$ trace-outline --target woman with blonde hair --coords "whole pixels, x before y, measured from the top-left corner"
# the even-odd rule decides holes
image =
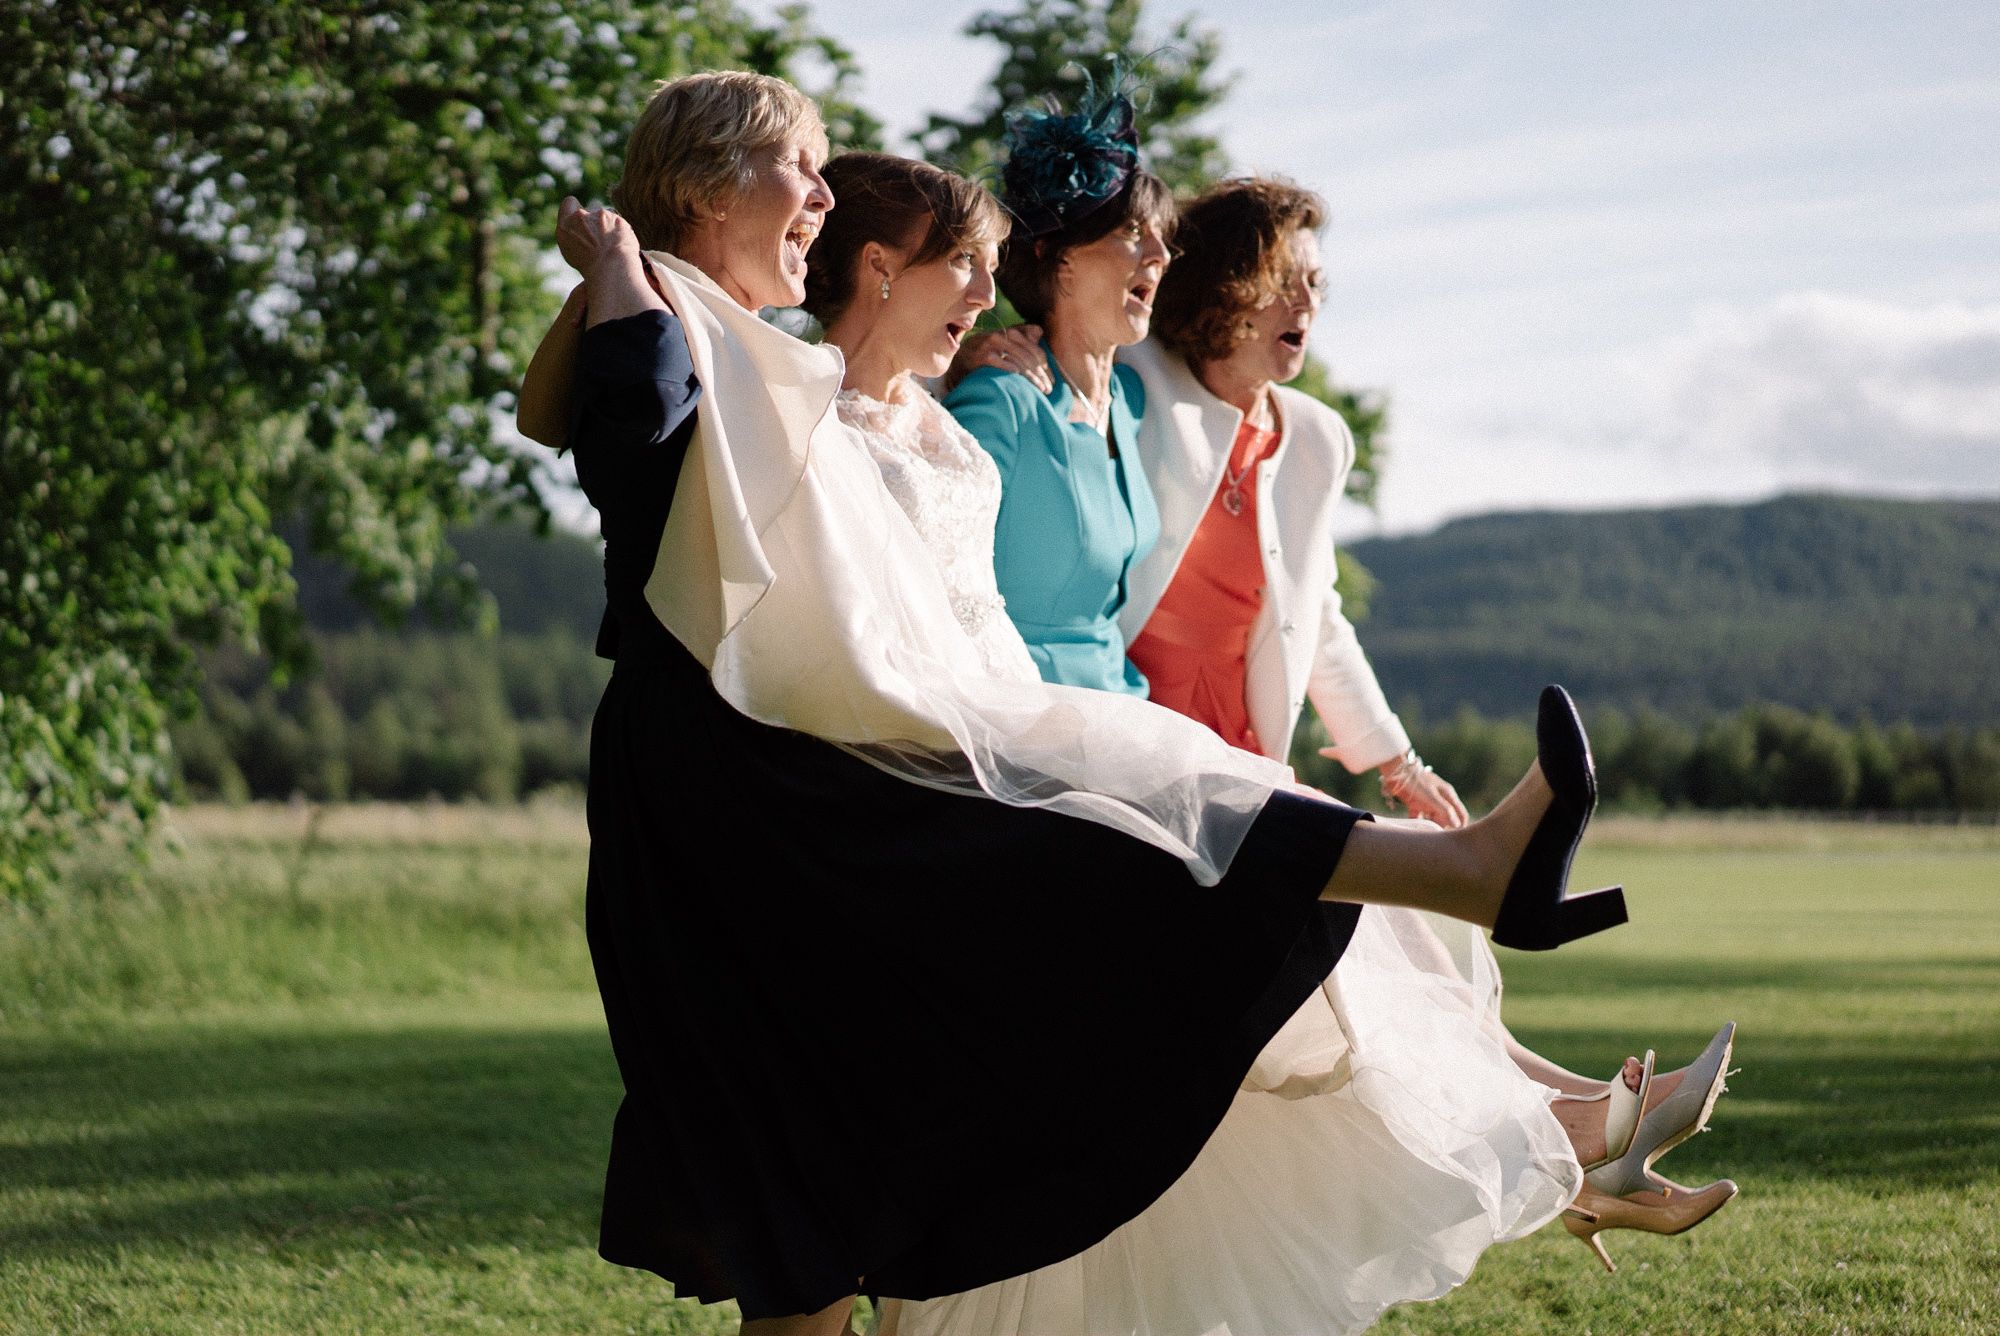
[[[524,426],[562,421],[606,538],[606,650],[617,662],[593,728],[588,936],[626,1094],[615,1123],[600,1250],[611,1260],[660,1272],[686,1297],[737,1300],[751,1332],[837,1332],[857,1290],[919,1298],[969,1289],[1074,1255],[1144,1209],[1195,1159],[1262,1047],[1339,959],[1361,900],[1411,903],[1460,915],[1524,944],[1545,948],[1623,919],[1616,894],[1564,899],[1567,865],[1594,802],[1587,744],[1563,695],[1547,694],[1543,752],[1512,800],[1462,833],[1373,830],[1351,809],[1292,792],[1287,771],[1147,702],[1030,681],[990,665],[953,601],[953,583],[889,486],[869,445],[833,410],[844,380],[869,359],[802,344],[754,314],[807,295],[806,256],[833,206],[819,121],[796,89],[761,76],[712,73],[664,85],[641,118],[617,198],[640,222],[565,202],[558,243],[587,283],[540,352],[522,396]],[[878,236],[883,279],[849,297],[895,304],[913,283],[952,344],[977,289],[916,262],[906,233]],[[907,360],[920,325],[877,325]]]

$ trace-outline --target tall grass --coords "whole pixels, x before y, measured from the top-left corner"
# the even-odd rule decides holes
[[[114,1022],[139,1016],[305,1004],[339,1006],[370,999],[589,990],[592,978],[580,927],[586,845],[579,812],[573,808],[507,809],[269,807],[199,809],[170,820],[147,865],[137,876],[114,847],[85,850],[66,869],[63,894],[36,904],[0,904],[0,1023],[42,1020]]]

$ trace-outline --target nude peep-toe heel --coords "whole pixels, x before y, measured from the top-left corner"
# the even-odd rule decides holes
[[[1600,1158],[1582,1166],[1586,1172],[1612,1164],[1628,1152],[1637,1133],[1654,1075],[1656,1056],[1654,1050],[1645,1051],[1639,1085],[1636,1093],[1625,1085],[1622,1067],[1600,1094],[1583,1096],[1565,1094],[1558,1097],[1563,1101],[1579,1103],[1607,1102],[1604,1125],[1604,1153]]]
[[[1674,1091],[1640,1117],[1635,1135],[1626,1149],[1614,1159],[1588,1170],[1587,1179],[1590,1188],[1614,1198],[1649,1190],[1649,1171],[1659,1158],[1703,1128],[1725,1086],[1735,1027],[1732,1021],[1720,1029],[1700,1056],[1686,1069]]]
[[[1736,1195],[1739,1187],[1730,1179],[1719,1180],[1699,1188],[1688,1188],[1650,1174],[1645,1189],[1620,1197],[1600,1192],[1586,1183],[1573,1206],[1564,1212],[1563,1225],[1570,1233],[1583,1241],[1610,1274],[1617,1270],[1600,1237],[1602,1230],[1624,1228],[1662,1235],[1681,1234],[1706,1220]]]

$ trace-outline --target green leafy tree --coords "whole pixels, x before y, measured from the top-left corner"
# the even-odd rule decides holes
[[[1068,107],[1084,91],[1086,75],[1101,80],[1114,58],[1140,82],[1142,148],[1149,167],[1178,191],[1192,194],[1229,170],[1219,142],[1193,124],[1224,100],[1232,80],[1213,73],[1220,53],[1220,36],[1189,15],[1159,37],[1143,29],[1143,0],[1026,0],[1017,11],[988,11],[973,18],[964,30],[968,36],[991,38],[1005,50],[988,95],[965,118],[933,114],[916,137],[929,160],[974,177],[993,174],[1008,114],[1053,99]]]
[[[1677,804],[1683,797],[1684,777],[1696,738],[1686,727],[1650,709],[1639,708],[1616,751],[1599,750],[1598,755],[1613,757],[1611,784],[1613,796],[1631,806],[1642,807]]]
[[[1713,721],[1702,730],[1687,763],[1686,790],[1693,805],[1706,808],[1744,808],[1762,805],[1765,801],[1755,724],[1746,714]]]
[[[1858,776],[1855,805],[1865,811],[1883,811],[1892,808],[1895,800],[1896,768],[1895,753],[1882,733],[1871,720],[1864,718],[1857,726],[1853,737]]]
[[[1853,739],[1829,718],[1808,716],[1789,707],[1768,705],[1749,711],[1756,734],[1761,772],[1761,786],[1768,806],[1806,810],[1836,810],[1852,806],[1860,789],[1861,770]]]
[[[35,886],[78,823],[123,811],[145,819],[163,792],[167,717],[190,704],[191,647],[229,637],[264,650],[282,674],[305,657],[280,522],[296,518],[311,545],[338,558],[368,605],[391,614],[431,596],[463,606],[474,586],[445,541],[446,526],[491,505],[542,513],[540,465],[497,432],[534,335],[551,313],[541,260],[557,200],[566,192],[603,194],[632,120],[657,79],[712,65],[815,73],[836,136],[870,144],[880,128],[846,97],[853,61],[791,7],[763,25],[726,0],[659,5],[629,0],[498,0],[447,6],[396,0],[366,4],[128,3],[17,5],[0,14],[0,108],[8,131],[0,156],[0,819],[0,895]]]

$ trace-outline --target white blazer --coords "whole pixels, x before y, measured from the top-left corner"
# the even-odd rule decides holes
[[[1300,391],[1274,386],[1282,431],[1278,448],[1257,470],[1257,515],[1265,578],[1263,605],[1248,642],[1246,695],[1249,720],[1269,756],[1284,761],[1306,697],[1311,698],[1333,745],[1323,752],[1357,774],[1394,759],[1410,747],[1410,738],[1384,696],[1334,590],[1336,568],[1332,521],[1356,453],[1351,433],[1337,412]],[[1205,388],[1182,359],[1151,339],[1120,351],[1120,359],[1138,371],[1147,393],[1136,446],[1159,509],[1161,536],[1151,553],[1132,568],[1120,623],[1128,643],[1135,639],[1168,587],[1220,483],[1243,413]]]

